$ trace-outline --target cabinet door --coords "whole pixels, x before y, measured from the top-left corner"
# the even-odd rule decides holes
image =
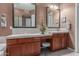
[[[62,34],[61,36],[62,44],[62,48],[67,48],[67,41],[66,36],[67,38],[66,34]]]
[[[39,55],[40,54],[41,46],[41,42],[39,37],[37,37],[33,38],[34,42],[32,44],[32,49],[33,55]]]
[[[54,38],[53,39],[53,50],[56,50],[61,49],[61,42],[60,38],[56,37]]]
[[[60,38],[59,34],[53,34],[51,44],[51,49],[54,50],[52,51],[57,50],[62,48],[62,42]]]
[[[6,41],[8,46],[11,45],[9,46],[14,45],[18,44],[18,40],[14,39],[9,39]]]
[[[40,42],[34,42],[32,45],[33,56],[34,55],[39,55],[40,54],[41,46]]]
[[[22,51],[21,47],[23,46],[19,45],[11,45],[13,46],[8,46],[7,48],[7,52],[8,56],[21,56],[21,51]]]
[[[22,45],[22,55],[24,56],[28,56],[32,55],[32,43],[26,43]]]

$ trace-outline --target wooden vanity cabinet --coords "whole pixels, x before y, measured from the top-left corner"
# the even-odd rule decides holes
[[[41,51],[42,43],[46,41],[47,39],[47,42],[50,42],[50,48],[53,52],[54,51],[62,49],[67,48],[68,44],[69,37],[69,33],[55,33],[51,36],[48,36],[38,37],[24,38],[19,38],[11,39],[7,39],[6,43],[7,43],[6,55],[11,56],[28,56],[39,55]]]
[[[56,33],[52,35],[51,44],[51,50],[54,51],[62,49],[67,48],[67,42],[68,38],[67,40],[68,34],[69,33]]]
[[[8,39],[7,42],[7,47],[6,52],[8,56],[25,56],[38,55],[40,54],[41,47],[40,44],[40,38],[19,38],[21,39],[17,38],[15,39]],[[13,42],[12,43],[12,41],[13,41]]]
[[[32,50],[33,54],[31,55],[40,55],[41,51],[41,46],[40,42],[36,42],[31,45],[33,45],[32,48],[33,52]]]
[[[22,54],[21,55],[22,51],[22,45],[10,45],[12,46],[7,46],[6,55],[9,56],[21,56]]]
[[[61,38],[60,40],[59,34],[53,34],[51,41],[51,50],[54,50],[52,51],[56,50],[61,49],[61,44],[62,46],[61,42]]]
[[[68,33],[63,33],[65,34],[61,34],[61,38],[60,38],[62,42],[62,49],[67,48],[68,41],[67,43],[68,40],[69,42],[68,36],[69,38]]]

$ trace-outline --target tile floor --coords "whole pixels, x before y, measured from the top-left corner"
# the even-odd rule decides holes
[[[79,56],[79,53],[74,53],[76,52],[69,50],[71,49],[65,49],[53,52],[52,52],[47,49],[42,49],[42,51],[40,55],[41,56]]]
[[[79,56],[79,53],[73,52],[65,55],[62,56]]]
[[[42,51],[40,55],[41,56],[79,56],[79,53],[77,53],[69,49],[65,49],[53,52],[52,52],[47,49],[42,49]],[[0,55],[1,56],[3,56],[3,54]]]

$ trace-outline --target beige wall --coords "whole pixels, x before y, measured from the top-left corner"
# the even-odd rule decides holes
[[[37,13],[36,14],[37,23],[39,26],[42,22],[46,24],[46,7],[42,5],[37,5],[37,11],[36,9]]]
[[[62,17],[66,16],[66,19],[70,21],[71,25],[70,36],[71,36],[71,40],[68,42],[70,42],[69,45],[71,48],[74,48],[75,42],[75,4],[71,4],[70,2],[70,4],[66,3],[65,4],[61,4],[61,20],[62,18]]]
[[[12,30],[10,30],[10,26],[12,26],[12,5],[10,4],[5,4],[7,3],[1,4],[0,2],[0,14],[5,13],[7,18],[7,26],[5,28],[1,28],[0,26],[0,36],[4,35],[8,35],[12,33]]]

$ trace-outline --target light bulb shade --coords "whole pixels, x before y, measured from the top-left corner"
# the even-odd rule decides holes
[[[54,5],[53,9],[54,7],[54,9],[58,9],[58,6]]]
[[[58,9],[58,6],[56,5],[51,5],[48,7],[52,10],[53,9],[54,10]]]
[[[52,9],[52,8],[55,6],[51,5],[48,7]]]

